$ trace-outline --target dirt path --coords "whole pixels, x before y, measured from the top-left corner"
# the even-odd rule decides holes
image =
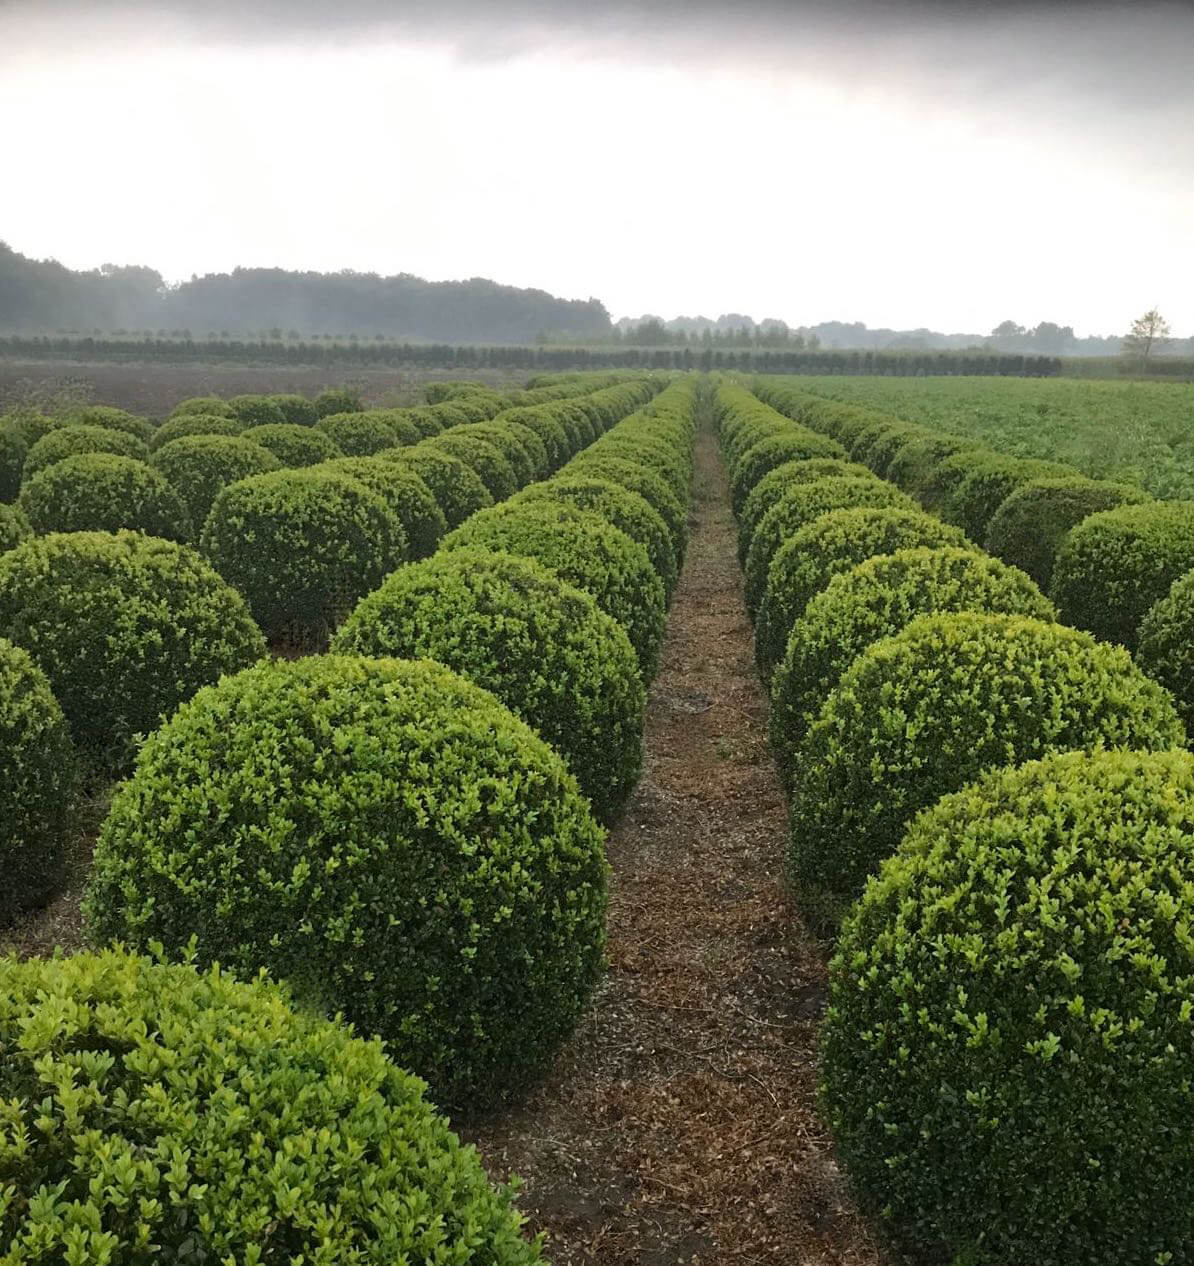
[[[766,705],[754,669],[723,463],[707,422],[699,436],[691,538],[648,711],[646,772],[625,817],[611,837],[610,971],[596,1006],[548,1082],[514,1112],[464,1131],[499,1178],[513,1171],[526,1180],[521,1203],[535,1228],[546,1229],[553,1266],[598,1263],[607,1266],[866,1264],[879,1260],[845,1193],[814,1106],[815,1029],[825,996],[825,968],[785,905],[780,870],[786,813],[766,742]]]

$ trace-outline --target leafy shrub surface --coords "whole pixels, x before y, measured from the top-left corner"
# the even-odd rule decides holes
[[[747,497],[739,514],[738,554],[740,565],[745,562],[754,533],[763,517],[788,490],[796,486],[814,483],[825,477],[855,477],[873,481],[873,474],[860,464],[832,459],[819,458],[785,463],[772,469],[755,486]]]
[[[1141,624],[1139,642],[1135,658],[1144,671],[1171,691],[1188,732],[1194,733],[1194,569],[1175,581],[1168,594],[1151,608]]]
[[[213,503],[222,489],[242,479],[280,469],[280,463],[267,448],[239,436],[195,435],[178,438],[163,446],[152,455],[151,465],[162,473],[183,499],[196,535],[200,533]]]
[[[287,421],[286,414],[274,398],[262,395],[246,394],[229,398],[227,404],[231,414],[247,427],[268,424],[281,424]]]
[[[61,427],[44,436],[30,447],[22,467],[22,480],[26,481],[40,471],[68,457],[85,453],[108,453],[140,460],[148,459],[148,449],[142,441],[122,431],[87,425]]]
[[[317,430],[331,440],[345,456],[369,456],[403,442],[399,432],[385,414],[369,411],[341,413],[323,417],[317,424]]]
[[[150,451],[154,452],[176,439],[194,435],[213,435],[236,436],[244,434],[245,424],[233,417],[193,412],[174,416],[161,424],[154,433],[148,444]]]
[[[17,506],[0,503],[0,554],[12,548],[32,536],[32,528],[23,511]]]
[[[412,447],[383,450],[378,459],[396,464],[418,476],[431,491],[450,529],[457,527],[477,512],[493,505],[493,498],[475,471],[459,459],[445,451],[431,448],[424,442]]]
[[[428,556],[434,552],[448,528],[446,519],[430,489],[415,472],[394,462],[368,458],[341,458],[325,464],[325,468],[352,476],[383,499],[400,522],[407,541],[409,557],[417,560]]]
[[[322,433],[312,425],[286,423],[282,424],[267,424],[250,428],[243,433],[244,438],[260,445],[270,451],[283,467],[292,468],[312,466],[344,455],[339,446],[326,434]]]
[[[449,430],[434,439],[422,441],[422,447],[445,452],[457,458],[476,472],[496,504],[513,495],[520,485],[510,464],[494,444],[471,433],[471,427]]]

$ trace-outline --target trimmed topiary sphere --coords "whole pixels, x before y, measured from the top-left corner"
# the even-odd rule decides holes
[[[416,560],[429,556],[438,548],[439,540],[449,531],[446,519],[430,489],[414,472],[393,462],[367,458],[341,458],[324,464],[320,469],[329,469],[355,478],[384,500],[400,523],[406,538],[409,559]]]
[[[20,912],[43,901],[55,891],[62,877],[75,777],[75,756],[65,718],[46,678],[26,651],[0,638],[0,820],[3,824],[0,836],[0,928]]]
[[[624,804],[641,772],[644,693],[633,648],[620,624],[598,608],[593,598],[534,561],[487,550],[459,550],[398,570],[361,602],[333,641],[332,651],[382,657],[434,659],[482,686],[535,729],[566,760],[601,819],[609,821]]]
[[[188,397],[177,404],[169,415],[171,419],[190,414],[200,414],[233,417],[233,411],[227,399],[219,396]]]
[[[1169,689],[1188,730],[1194,734],[1194,569],[1175,581],[1168,594],[1150,609],[1140,625],[1139,643],[1135,656],[1137,662],[1146,673]]]
[[[471,426],[461,429],[452,429],[431,440],[423,441],[422,446],[447,453],[459,459],[476,472],[496,503],[511,497],[519,488],[514,470],[496,446],[478,436],[471,434]]]
[[[895,421],[871,436],[866,442],[858,446],[851,455],[881,478],[889,478],[889,468],[896,455],[909,443],[926,437],[925,429],[917,424],[903,421]]]
[[[370,456],[402,442],[398,433],[386,416],[371,412],[350,412],[326,416],[317,423],[316,430],[333,441],[343,454],[349,456]]]
[[[1072,468],[1059,463],[1018,458],[983,450],[978,452],[962,454],[957,460],[964,461],[967,469],[943,506],[943,518],[961,527],[971,539],[980,544],[986,540],[989,524],[1001,504],[1020,486],[1042,478],[1073,478],[1077,472]]]
[[[357,479],[338,471],[312,468],[278,471],[240,481],[220,492],[206,521],[199,545],[219,573],[244,596],[259,626],[271,641],[306,648],[320,646],[360,600],[406,559],[406,540],[400,522],[383,499]]]
[[[559,419],[540,407],[507,410],[502,416],[502,421],[515,421],[533,431],[543,444],[547,457],[547,465],[540,477],[544,477],[561,467],[571,456],[567,431]]]
[[[80,425],[62,427],[51,432],[39,440],[29,449],[22,468],[22,482],[27,481],[39,472],[68,457],[86,453],[106,453],[142,461],[149,458],[147,446],[137,438],[126,433],[97,426]]]
[[[206,434],[230,436],[237,436],[244,433],[245,425],[236,418],[200,413],[190,413],[176,416],[162,423],[157,429],[148,444],[151,454],[173,440],[187,436]]]
[[[288,423],[284,424],[268,424],[250,428],[243,433],[244,438],[260,445],[270,451],[283,467],[290,468],[308,467],[343,456],[343,452],[331,438],[314,427],[301,424]]]
[[[154,432],[154,425],[146,418],[115,407],[98,405],[87,405],[70,411],[67,421],[71,424],[100,426],[108,429],[120,431],[133,436],[144,443],[148,444]]]
[[[404,468],[418,476],[433,494],[450,529],[458,526],[478,511],[493,506],[493,498],[477,474],[471,467],[442,449],[430,448],[425,442],[412,447],[383,450],[378,459]]]
[[[830,976],[830,1004],[823,1031],[823,1095],[840,1158],[865,1206],[913,1260],[956,1261],[982,1266],[1152,1266],[1194,1258],[1194,1105],[1188,1083],[1194,1052],[1189,1017],[1194,961],[1186,930],[1194,913],[1194,760],[1186,752],[1063,754],[991,774],[922,814],[844,924]]]
[[[599,515],[568,506],[539,503],[498,505],[444,538],[443,550],[477,547],[535,559],[555,571],[561,579],[591,594],[600,608],[622,625],[635,649],[644,681],[651,681],[656,671],[666,615],[664,588],[644,548]]]
[[[272,397],[261,395],[246,394],[230,398],[227,403],[232,415],[243,423],[245,427],[269,424],[284,424],[287,420],[285,414]]]
[[[874,644],[854,661],[828,699],[797,753],[791,812],[789,872],[796,895],[816,910],[823,900],[831,912],[856,898],[881,862],[894,852],[914,814],[990,769],[1041,757],[1051,752],[1104,746],[1153,750],[1183,744],[1186,734],[1167,692],[1144,675],[1123,650],[1061,625],[1015,616],[963,612],[920,616],[897,635]]]
[[[1174,581],[1194,567],[1194,501],[1160,501],[1110,510],[1087,517],[1065,536],[1055,559],[1051,593],[1064,620],[1108,640],[1119,642],[1134,650],[1139,624],[1152,606],[1167,594]]]
[[[753,619],[764,596],[770,563],[781,545],[805,525],[830,510],[859,507],[916,509],[910,499],[892,486],[872,477],[831,476],[806,484],[795,485],[782,495],[761,519],[752,536],[745,563],[745,597],[748,611]]]
[[[522,488],[546,474],[546,449],[539,437],[528,428],[519,424],[508,425],[503,422],[482,422],[469,426],[469,434],[486,442],[496,449],[512,469],[516,488]]]
[[[359,391],[352,387],[327,388],[318,394],[312,403],[320,419],[343,413],[360,412],[364,410]]]
[[[740,565],[745,563],[751,541],[760,521],[789,488],[816,482],[823,478],[833,476],[850,476],[870,480],[875,478],[868,469],[860,464],[832,459],[820,458],[786,463],[771,470],[752,489],[739,514],[738,553]]]
[[[105,453],[91,453],[69,457],[37,473],[22,486],[20,503],[35,533],[133,530],[169,540],[185,541],[193,534],[186,507],[175,490],[160,472],[141,461]]]
[[[1016,488],[999,506],[988,526],[985,548],[1008,563],[1021,568],[1043,588],[1049,587],[1056,551],[1066,534],[1090,514],[1116,508],[1121,505],[1144,503],[1152,499],[1143,489],[1124,484],[1075,476],[1074,477],[1033,480]]]
[[[532,1266],[541,1261],[539,1243],[523,1241],[510,1189],[490,1187],[474,1149],[464,1147],[427,1101],[420,1081],[390,1062],[378,1041],[362,1041],[343,1026],[292,1008],[286,992],[264,979],[244,984],[219,971],[161,964],[118,951],[45,960],[0,959],[0,1048],[0,1095],[10,1130],[24,1143],[5,1160],[10,1198],[0,1225],[13,1262],[319,1262],[327,1266],[390,1266],[394,1263],[468,1262],[493,1266]]]
[[[832,578],[875,556],[912,548],[971,548],[962,531],[918,510],[856,508],[830,511],[800,529],[779,548],[770,566],[766,590],[756,619],[755,634],[756,657],[764,680],[769,680],[777,664],[784,658],[793,624],[801,617],[808,602],[827,587]]]
[[[745,450],[733,466],[730,482],[731,504],[735,515],[739,514],[748,495],[763,476],[776,467],[792,462],[821,458],[838,459],[845,457],[843,450],[835,441],[800,426],[793,427],[760,440]]]
[[[200,556],[184,546],[132,532],[96,533],[57,534],[35,538],[0,556],[0,635],[27,650],[46,674],[68,720],[79,754],[99,772],[119,773],[130,764],[139,736],[155,729],[161,719],[202,686],[250,664],[265,653],[265,644],[242,599]]]
[[[216,435],[195,435],[172,440],[152,455],[151,465],[162,473],[184,500],[196,535],[200,532],[214,501],[222,489],[242,479],[280,469],[280,463],[268,449],[246,438]]]
[[[812,722],[850,664],[873,643],[898,633],[916,617],[935,612],[974,611],[1055,619],[1054,608],[1025,574],[967,546],[915,547],[873,557],[831,578],[824,590],[812,597],[790,630],[784,655],[773,674],[769,718],[771,737],[782,779],[788,787],[796,773],[791,760]]]
[[[313,402],[302,395],[294,394],[275,394],[269,398],[280,408],[287,424],[311,427],[319,420],[319,415]]]
[[[313,1003],[384,1039],[394,1060],[429,1080],[436,1102],[455,1107],[497,1098],[541,1069],[580,1018],[599,976],[604,939],[605,871],[602,834],[562,759],[490,694],[435,662],[325,656],[261,664],[203,691],[147,741],[132,777],[118,790],[99,838],[85,910],[91,936],[139,947],[158,941],[173,955],[190,952],[243,973],[264,966]]]
[[[919,500],[938,463],[957,454],[974,450],[978,447],[975,441],[949,435],[926,434],[922,430],[906,439],[892,455],[887,467],[885,477]]]
[[[14,505],[0,504],[0,553],[13,548],[33,535],[32,528],[24,513],[19,507]]]
[[[587,452],[578,456],[569,466],[569,474],[586,478],[594,478],[615,483],[641,495],[663,519],[668,529],[678,567],[683,565],[687,539],[687,505],[680,500],[662,477],[653,471],[634,462],[607,455]]]

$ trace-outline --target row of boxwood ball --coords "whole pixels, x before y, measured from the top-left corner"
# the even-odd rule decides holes
[[[765,571],[759,607],[777,621],[759,658],[773,689],[772,736],[792,805],[787,877],[795,900],[826,935],[838,934],[823,1041],[823,1097],[841,1158],[861,1199],[895,1250],[914,1260],[1001,1266],[1180,1262],[1194,1254],[1194,1114],[1188,1086],[1194,1047],[1194,945],[1186,928],[1194,892],[1194,761],[1182,748],[1185,732],[1166,691],[1138,670],[1125,650],[1056,623],[1050,603],[1026,574],[986,554],[871,473],[834,474],[801,446],[827,438],[774,412],[732,384],[718,393],[717,411],[727,459],[744,509],[769,480],[744,553]],[[760,476],[759,449],[782,438],[788,458]]]
[[[526,711],[533,697],[566,713],[569,684],[584,695],[601,674],[641,720],[642,676],[626,632],[590,596],[535,559],[536,531],[512,555],[469,545],[401,569],[343,630],[344,637],[385,640],[374,654],[419,654],[415,640],[428,636],[462,674],[434,662],[343,653],[257,665],[201,690],[145,742],[132,778],[118,790],[100,839],[85,907],[91,936],[189,958],[201,973],[111,951],[50,964],[6,962],[0,1036],[19,1055],[0,1066],[0,1096],[36,1107],[50,1145],[25,1148],[9,1177],[17,1196],[0,1214],[8,1239],[33,1262],[81,1249],[116,1260],[185,1255],[282,1262],[304,1253],[321,1260],[531,1262],[540,1249],[521,1240],[508,1192],[488,1189],[478,1164],[422,1102],[419,1085],[367,1043],[290,1005],[273,984],[239,985],[207,968],[216,959],[248,979],[262,965],[320,1011],[341,1011],[362,1031],[384,1035],[394,1062],[427,1075],[440,1102],[471,1107],[530,1077],[572,1027],[596,982],[602,952],[605,881],[602,836],[566,764],[539,736],[475,682],[485,679]],[[654,596],[638,565],[649,551],[613,527],[607,513],[655,539],[657,522],[619,495],[659,495],[658,523],[681,525],[691,445],[691,383],[606,434],[558,483],[562,512],[609,550],[579,554],[597,588],[612,591],[615,562]],[[38,756],[44,769],[62,765],[70,744],[60,717]],[[53,714],[54,700],[26,656],[15,696],[41,689],[42,714]],[[420,615],[440,620],[438,634],[410,623]],[[288,1139],[285,1181],[275,1140]],[[222,1069],[236,1069],[238,1091],[223,1083]],[[559,634],[571,639],[568,653],[550,644]]]

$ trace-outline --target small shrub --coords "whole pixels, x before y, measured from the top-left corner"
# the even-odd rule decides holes
[[[937,465],[947,458],[976,449],[976,442],[949,435],[928,435],[920,432],[909,437],[892,455],[888,464],[885,477],[912,496],[921,499]]]
[[[924,428],[914,423],[893,420],[889,425],[878,430],[867,442],[851,453],[854,458],[882,478],[889,478],[889,468],[896,455],[909,443],[926,438]]]
[[[133,436],[147,445],[152,438],[155,428],[148,419],[115,407],[95,405],[86,405],[70,411],[66,422],[72,425],[91,425],[119,431]]]
[[[418,475],[394,462],[365,458],[339,458],[320,467],[350,475],[380,497],[387,504],[402,526],[410,559],[416,560],[428,557],[438,548],[439,540],[449,531],[446,519],[430,489]]]
[[[1126,652],[1062,625],[1015,616],[962,612],[918,617],[899,634],[872,645],[846,670],[796,754],[788,873],[800,901],[839,910],[862,892],[866,879],[894,852],[914,814],[990,769],[1020,763],[1057,751],[1111,747],[1157,749],[1184,744],[1185,732],[1167,693],[1137,669]]]
[[[536,1073],[574,1027],[595,986],[602,960],[605,878],[602,835],[561,758],[495,698],[437,663],[325,656],[261,664],[200,693],[147,742],[133,777],[118,790],[98,841],[85,910],[91,936],[138,946],[159,942],[172,954],[186,953],[193,936],[197,959],[249,973],[263,965],[309,1001],[384,1039],[394,1060],[430,1081],[436,1101],[455,1107],[494,1098]]]
[[[227,399],[215,396],[185,398],[177,404],[170,415],[171,419],[190,414],[198,414],[234,417],[234,412]]]
[[[533,431],[543,444],[547,458],[547,465],[540,477],[552,473],[565,463],[571,455],[567,431],[559,420],[539,407],[510,410],[503,414],[503,422],[513,420]]]
[[[152,454],[151,465],[162,473],[183,499],[195,532],[200,532],[214,501],[222,489],[245,478],[279,469],[280,463],[267,448],[245,438],[214,435],[193,435],[173,440]]]
[[[319,420],[319,415],[312,401],[299,394],[275,394],[269,398],[279,407],[287,424],[311,427]]]
[[[687,535],[687,506],[671,489],[665,479],[653,471],[630,461],[607,455],[586,453],[578,456],[569,466],[569,473],[580,477],[600,479],[615,483],[641,495],[663,519],[668,529],[677,565],[682,566],[685,554]]]
[[[353,388],[342,387],[326,389],[318,394],[313,402],[316,413],[320,419],[338,414],[364,411],[364,407],[358,391]]]
[[[31,537],[33,533],[31,526],[23,511],[16,505],[0,504],[0,553],[9,550]]]
[[[311,466],[343,456],[343,452],[331,438],[314,427],[301,424],[268,424],[250,428],[243,433],[243,437],[266,448],[284,468],[298,468]]]
[[[450,529],[458,526],[478,511],[493,506],[493,498],[480,478],[472,468],[443,449],[430,448],[426,442],[410,447],[383,450],[377,457],[410,471],[419,477],[432,492]]]
[[[634,651],[621,625],[598,608],[593,598],[532,560],[486,550],[458,550],[397,570],[376,590],[364,598],[333,641],[333,651],[378,657],[434,659],[485,688],[536,730],[565,759],[600,817],[608,822],[624,804],[641,771],[644,692]]]
[[[406,540],[400,523],[383,499],[358,480],[342,472],[312,468],[278,471],[242,480],[219,493],[205,524],[199,545],[221,575],[243,594],[256,621],[271,641],[307,648],[320,646],[359,601],[406,558]]]
[[[511,469],[515,487],[522,488],[541,477],[540,467],[546,467],[546,450],[536,434],[523,426],[507,426],[504,422],[486,423],[473,424],[469,429],[468,434],[487,443],[499,452]],[[535,445],[539,461],[535,459],[527,446],[528,439]]]
[[[272,397],[261,395],[245,394],[230,398],[227,403],[233,417],[239,420],[246,428],[266,424],[284,424],[287,420],[285,413]]]
[[[75,772],[75,757],[66,720],[45,676],[25,651],[5,640],[0,640],[0,822],[4,823],[0,836],[0,929],[18,914],[46,899],[56,890],[63,874]]]
[[[1188,731],[1194,735],[1194,569],[1176,579],[1166,596],[1149,609],[1140,626],[1136,660],[1142,669],[1171,692]]]
[[[990,521],[1004,500],[1020,486],[1041,478],[1071,478],[1076,472],[1063,464],[1009,457],[998,453],[978,452],[963,454],[957,460],[964,460],[968,468],[943,507],[943,518],[961,527],[971,539],[980,544],[986,539]]]
[[[147,460],[149,455],[146,445],[136,438],[121,431],[110,430],[102,427],[81,425],[63,427],[47,434],[29,449],[22,468],[22,483],[39,472],[68,457],[86,453],[106,453],[142,461]]]
[[[105,453],[87,453],[70,457],[43,469],[24,483],[19,501],[34,531],[39,534],[101,531],[113,533],[125,528],[173,541],[186,541],[193,532],[186,507],[176,491],[160,472],[141,461]]]
[[[25,649],[45,673],[68,721],[79,755],[100,772],[118,773],[129,766],[139,736],[154,730],[162,717],[204,685],[248,665],[265,653],[265,644],[241,597],[197,554],[183,546],[134,532],[55,534],[31,540],[0,556],[0,635]]]
[[[855,477],[873,481],[873,476],[867,468],[856,463],[821,458],[786,463],[771,470],[757,484],[747,497],[739,514],[738,554],[740,564],[744,564],[755,531],[768,510],[792,487],[813,483],[827,477]]]
[[[155,432],[148,445],[151,454],[176,439],[194,435],[240,436],[245,432],[245,425],[236,418],[196,413],[187,413],[172,418],[162,423]]]
[[[507,499],[519,489],[514,470],[494,445],[471,433],[472,427],[447,431],[432,440],[423,441],[422,446],[447,453],[455,457],[476,472],[496,503]]]
[[[1188,1261],[1194,1253],[1194,1110],[1189,1092],[1191,948],[1186,934],[1194,885],[1194,759],[1175,751],[1058,755],[990,775],[925,811],[845,923],[830,974],[830,1004],[823,1031],[824,1101],[843,1165],[865,1205],[909,1257],[987,1266],[1151,1266]]]
[[[357,411],[326,416],[317,423],[317,430],[333,441],[343,454],[349,456],[370,456],[400,443],[399,435],[384,413]]]
[[[533,1266],[541,1260],[538,1244],[523,1241],[510,1190],[490,1187],[474,1149],[464,1147],[424,1097],[422,1083],[390,1062],[378,1041],[362,1041],[343,1026],[294,1009],[282,989],[263,979],[243,984],[214,968],[201,974],[187,964],[171,966],[112,950],[62,959],[0,960],[0,1048],[0,1088],[8,1129],[25,1142],[5,1162],[8,1202],[3,1225],[10,1261],[114,1263],[318,1262],[325,1266],[389,1266],[397,1262],[484,1262],[488,1266]]]
[[[778,466],[818,458],[839,459],[844,456],[841,445],[804,427],[790,426],[785,430],[760,440],[746,450],[732,468],[730,484],[731,504],[735,515],[739,514],[748,495],[763,476]]]

